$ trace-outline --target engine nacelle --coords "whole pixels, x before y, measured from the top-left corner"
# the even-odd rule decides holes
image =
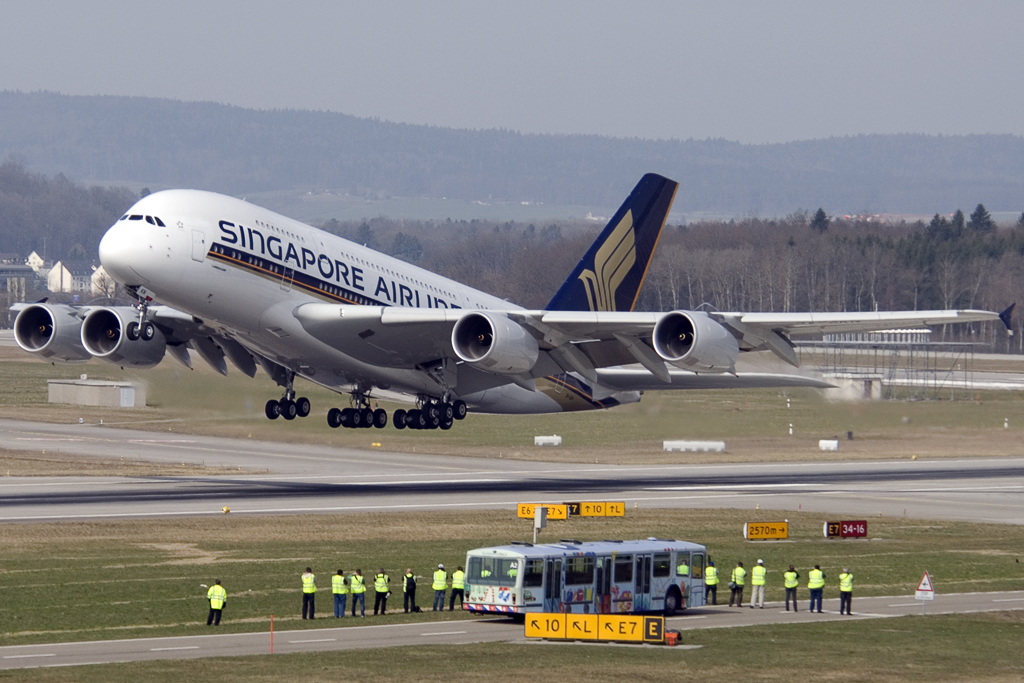
[[[539,349],[537,341],[527,330],[504,315],[476,313],[468,313],[458,320],[452,331],[452,345],[457,357],[486,372],[504,375],[515,375],[527,373],[533,368],[539,358]]]
[[[93,309],[85,318],[81,327],[81,344],[91,355],[115,365],[145,368],[154,366],[162,360],[166,351],[166,339],[159,329],[152,327],[151,335],[144,333],[128,334],[129,326],[138,326],[138,313],[131,307],[104,307]]]
[[[79,310],[67,305],[57,304],[30,304],[19,311],[14,324],[14,333],[17,344],[24,350],[54,362],[84,362],[90,358],[90,353],[82,346],[80,331],[84,321],[78,316]]]
[[[708,372],[732,372],[739,354],[738,341],[726,328],[702,312],[673,311],[662,316],[653,330],[653,342],[655,350],[665,361],[684,369]]]

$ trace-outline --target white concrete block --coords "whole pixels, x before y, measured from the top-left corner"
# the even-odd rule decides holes
[[[548,436],[535,436],[534,443],[535,441],[535,446],[560,446],[562,441],[562,437],[558,435],[550,435]]]
[[[725,452],[725,441],[699,441],[675,440],[673,441],[663,441],[663,448],[666,451],[715,452]]]
[[[839,447],[839,440],[833,439],[823,439],[819,441],[819,447],[820,451],[838,451]]]

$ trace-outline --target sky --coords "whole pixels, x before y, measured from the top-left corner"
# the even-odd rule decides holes
[[[248,108],[325,110],[404,123],[475,129],[505,128],[526,133],[590,134],[657,139],[721,138],[755,144],[872,133],[924,133],[929,134],[1024,133],[1024,3],[1017,0],[921,0],[839,2],[633,0],[629,2],[443,0],[348,2],[338,0],[129,2],[124,0],[6,2],[0,27],[0,90],[49,91],[80,95],[130,95],[225,103]]]

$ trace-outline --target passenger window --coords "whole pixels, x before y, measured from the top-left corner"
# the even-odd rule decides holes
[[[654,564],[653,569],[653,577],[666,577],[671,575],[671,567],[670,556],[667,552],[662,554],[655,554],[653,560]]]
[[[532,559],[526,561],[526,565],[523,583],[523,587],[540,587],[543,583],[543,573],[544,563],[542,559]]]
[[[628,555],[621,555],[615,557],[614,570],[614,582],[618,583],[625,582],[631,582],[633,578],[632,569],[633,569],[632,560],[632,556]]]
[[[692,556],[691,571],[691,577],[695,579],[702,579],[704,576],[704,572],[705,558],[703,554],[695,554]]]
[[[582,557],[575,557],[571,558],[567,558],[565,568],[565,585],[580,585],[593,584],[594,578],[594,558]]]

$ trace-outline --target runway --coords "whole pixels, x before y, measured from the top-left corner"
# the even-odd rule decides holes
[[[449,509],[510,509],[518,503],[555,503],[584,500],[623,500],[628,507],[773,509],[800,510],[861,517],[888,516],[1024,524],[1024,457],[982,459],[641,466],[590,465],[396,453],[147,432],[86,425],[62,425],[0,420],[0,448],[41,450],[176,463],[187,462],[265,473],[194,477],[0,477],[0,522],[24,522],[220,514],[225,505],[235,514],[280,514]]]

